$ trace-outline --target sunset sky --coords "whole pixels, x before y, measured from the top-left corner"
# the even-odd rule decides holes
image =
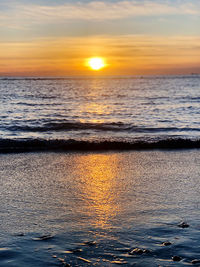
[[[91,70],[86,63],[89,57],[101,57],[105,59],[106,67],[99,71],[98,74],[107,75],[125,75],[164,74],[200,73],[200,0],[145,0],[116,0],[103,1],[73,0],[8,0],[0,2],[0,76],[55,76],[78,75],[89,75],[97,72]]]

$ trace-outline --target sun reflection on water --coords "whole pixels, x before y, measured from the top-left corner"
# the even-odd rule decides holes
[[[109,226],[111,220],[113,220],[120,212],[121,208],[119,204],[120,190],[119,191],[120,185],[117,180],[117,176],[119,169],[118,163],[119,163],[118,155],[100,154],[88,154],[77,158],[77,169],[79,173],[79,177],[80,181],[79,186],[79,191],[82,196],[83,204],[86,214],[92,220],[92,224],[97,227],[104,228]]]
[[[113,111],[114,108],[112,104],[112,99],[107,91],[107,87],[106,86],[102,81],[102,80],[97,79],[93,79],[88,85],[84,92],[84,94],[83,101],[80,102],[78,107],[80,114],[80,121],[83,123],[105,123]],[[106,96],[108,97],[103,97]]]
[[[89,122],[90,123],[105,123],[105,116],[109,116],[111,111],[110,112],[110,108],[106,103],[102,104],[104,103],[86,102],[88,103],[85,103],[80,107],[81,113],[85,115],[83,119],[82,117],[80,120],[80,122],[85,123]]]

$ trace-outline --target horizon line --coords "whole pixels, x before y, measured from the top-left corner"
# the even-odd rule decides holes
[[[198,76],[200,75],[200,71],[199,73],[193,72],[195,73],[184,73],[174,74],[170,73],[160,74],[126,74],[128,75],[120,74],[104,74],[95,75],[91,74],[91,75],[86,74],[78,75],[66,75],[62,76],[54,75],[43,75],[45,76],[37,75],[9,75],[11,74],[5,75],[1,75],[0,73],[0,79],[5,78],[48,78],[61,78],[78,77],[88,77],[95,78],[114,77],[140,77],[159,76]]]

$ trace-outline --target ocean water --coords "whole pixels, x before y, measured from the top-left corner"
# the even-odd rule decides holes
[[[24,267],[65,266],[80,267],[89,266],[112,267],[121,265],[126,266],[152,267],[183,266],[200,266],[200,218],[199,214],[200,176],[200,119],[200,75],[189,76],[102,77],[34,78],[0,78],[0,217],[0,267]],[[181,222],[187,223],[189,227],[185,228],[179,227]],[[172,261],[174,256],[180,257],[178,261]]]
[[[2,151],[51,150],[62,149],[67,150],[71,149],[112,148],[138,148],[155,147],[199,147],[200,119],[200,75],[193,75],[189,76],[155,76],[133,77],[111,77],[47,78],[0,78],[0,146]]]

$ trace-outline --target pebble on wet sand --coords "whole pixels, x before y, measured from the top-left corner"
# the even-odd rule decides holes
[[[62,258],[58,258],[58,259],[61,263],[65,263],[65,260]]]
[[[97,245],[96,241],[88,241],[84,242],[84,245],[93,246]]]
[[[134,248],[136,249],[133,249],[130,251],[129,252],[130,255],[139,254],[139,255],[143,254],[143,250],[139,248]]]
[[[33,238],[33,240],[38,241],[48,240],[53,238],[53,236],[49,234],[50,235],[45,235],[35,238]]]
[[[179,256],[173,256],[172,259],[174,261],[181,261],[183,259]]]
[[[180,222],[182,223],[178,224],[178,227],[183,228],[188,228],[189,226],[189,224],[185,222]]]
[[[200,264],[200,259],[195,259],[190,262],[193,264]]]
[[[168,246],[172,244],[173,243],[166,241],[168,242],[163,242],[162,245],[164,246]]]
[[[136,255],[140,255],[151,252],[147,249],[133,248],[135,249],[130,250],[129,253],[131,255],[138,254]]]
[[[66,261],[62,258],[58,258],[58,259],[64,266],[65,267],[71,267],[71,265],[65,262]]]
[[[77,253],[81,253],[83,250],[80,248],[76,248],[72,250],[71,249],[72,253],[76,253],[75,254]]]
[[[24,233],[19,233],[15,235],[21,237],[24,236],[26,235]]]

